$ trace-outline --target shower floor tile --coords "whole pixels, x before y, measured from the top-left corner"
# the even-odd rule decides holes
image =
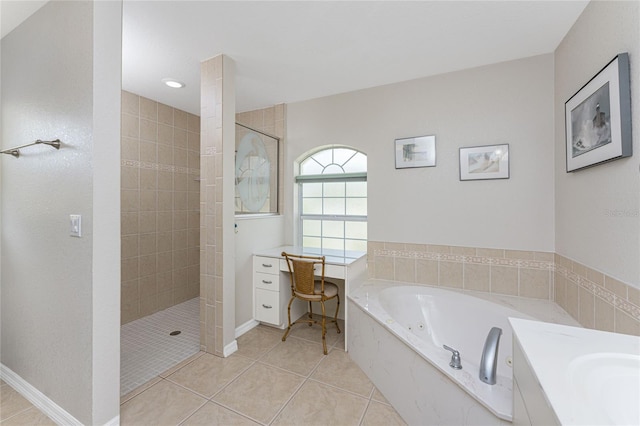
[[[198,352],[200,348],[199,317],[199,298],[194,298],[190,300],[121,326],[121,385],[120,394],[124,395]],[[171,332],[178,330],[182,332],[176,336],[170,336]]]

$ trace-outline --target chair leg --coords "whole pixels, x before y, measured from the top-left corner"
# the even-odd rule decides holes
[[[328,353],[326,343],[326,322],[325,307],[323,299],[319,302],[321,303],[322,315],[322,323],[321,321],[322,329],[322,336],[323,350],[325,355],[329,354]]]
[[[307,325],[312,326],[313,323],[311,321],[313,320],[313,316],[312,303],[311,301],[308,302],[309,306],[309,314],[308,314],[310,322],[307,323],[309,324]]]
[[[292,303],[294,299],[292,296],[288,305],[288,326],[282,338],[282,341],[286,341],[287,336],[290,331],[292,325],[291,322],[291,311],[290,313]]]
[[[334,318],[334,321],[337,329],[337,333],[340,334],[341,332],[339,325],[337,320],[338,320],[337,316],[338,314],[340,303],[340,298],[338,294],[337,297],[337,303],[336,310]]]

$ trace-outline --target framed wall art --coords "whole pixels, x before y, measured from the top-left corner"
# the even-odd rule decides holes
[[[628,53],[622,53],[617,56],[565,103],[566,151],[566,171],[570,172],[632,155],[631,122],[631,104],[629,62]]]
[[[432,167],[436,165],[436,159],[435,136],[419,136],[421,137],[404,138],[395,140],[395,169],[423,167]]]
[[[493,145],[459,148],[460,174],[460,181],[471,180],[508,179],[510,174],[509,165],[509,144],[502,144],[500,145]]]

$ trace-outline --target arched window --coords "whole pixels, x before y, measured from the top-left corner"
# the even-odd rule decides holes
[[[317,248],[323,250],[336,250],[348,254],[352,251],[365,252],[367,243],[367,158],[365,154],[354,149],[343,147],[333,147],[313,153],[300,162],[299,173],[295,180],[299,186],[298,201],[300,225],[299,244],[306,248]]]

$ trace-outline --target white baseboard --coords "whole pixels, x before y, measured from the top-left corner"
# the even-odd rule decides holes
[[[260,324],[258,321],[252,319],[237,327],[235,330],[235,337],[236,339]]]
[[[120,416],[118,415],[106,423],[105,424],[104,426],[119,426],[120,424]]]
[[[238,350],[237,342],[238,341],[234,339],[233,341],[225,346],[223,350],[223,355],[225,358],[229,356]]]
[[[0,364],[0,378],[8,384],[21,395],[54,421],[58,424],[69,425],[77,425],[82,426],[82,423],[26,381],[17,374],[3,364]],[[119,416],[115,419],[111,420],[108,424],[113,426],[119,424]],[[118,423],[111,423],[115,420]]]

